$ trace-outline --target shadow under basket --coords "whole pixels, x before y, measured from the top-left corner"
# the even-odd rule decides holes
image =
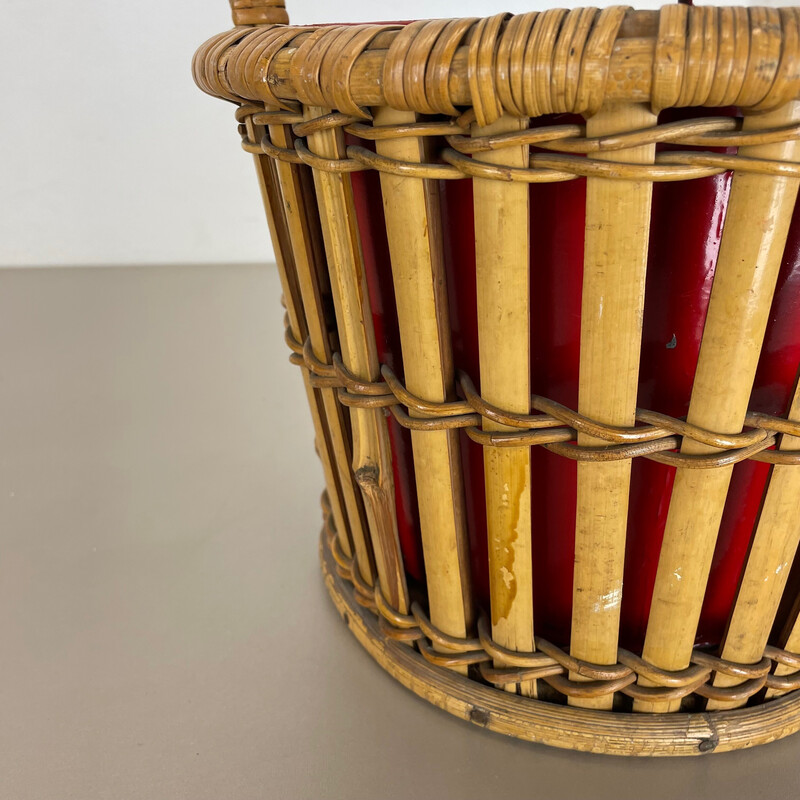
[[[207,41],[194,56],[194,79],[205,92],[234,103],[244,150],[253,154],[282,281],[287,343],[304,381],[326,483],[321,554],[326,586],[340,614],[365,649],[400,682],[438,707],[490,730],[554,746],[623,755],[691,755],[747,747],[781,738],[800,728],[800,348],[800,9],[665,6],[659,11],[581,8],[467,19],[290,28],[282,0],[232,0],[236,28]]]

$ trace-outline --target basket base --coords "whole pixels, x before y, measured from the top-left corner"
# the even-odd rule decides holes
[[[449,670],[432,665],[411,647],[388,639],[380,630],[377,616],[356,602],[352,585],[340,577],[323,531],[320,547],[322,570],[326,586],[337,610],[361,645],[387,672],[420,697],[458,717],[493,731],[525,740],[573,750],[619,755],[656,756],[700,755],[746,748],[783,738],[800,730],[800,690],[754,707],[708,713],[640,714],[594,711],[539,701],[486,686]]]

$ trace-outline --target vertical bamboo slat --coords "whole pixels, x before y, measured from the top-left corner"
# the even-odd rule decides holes
[[[453,398],[453,370],[444,269],[442,260],[439,204],[435,185],[419,179],[381,173],[380,177],[400,333],[405,383],[411,393],[431,402],[443,402]],[[469,582],[469,561],[458,437],[456,430],[412,431],[411,436],[416,472],[421,534],[425,562],[430,616],[434,625],[449,635],[463,637],[469,634],[473,621],[473,612]],[[424,141],[418,137],[378,140],[376,147],[379,154],[409,162],[424,161]],[[412,124],[417,115],[388,108],[375,110],[375,125]]]
[[[636,405],[652,190],[652,183],[591,178],[587,179],[584,269],[582,302],[579,395],[579,413],[608,424],[626,426],[634,425]],[[577,499],[571,652],[574,657],[599,664],[616,664],[629,496],[631,461],[577,464]],[[648,107],[634,104],[603,108],[587,121],[587,136],[602,136],[653,126],[657,120]],[[648,145],[599,155],[604,160],[652,164],[656,147]],[[605,709],[612,708],[613,695],[598,698],[570,698],[570,705]],[[578,444],[599,446],[608,443],[579,432]]]
[[[486,401],[507,410],[526,414],[530,412],[529,253],[528,185],[476,178],[473,183],[479,354],[481,394]],[[499,644],[512,650],[529,651],[534,650],[533,629],[532,544],[531,537],[530,447],[503,448],[484,447],[484,457],[492,635]],[[522,168],[528,164],[528,146],[517,146],[484,153],[481,158],[490,163]],[[489,126],[473,126],[473,136],[495,135],[527,128],[528,120],[505,116]],[[535,680],[518,685],[520,694],[536,696]],[[507,426],[483,418],[483,429],[491,431],[509,430]],[[506,688],[515,692],[515,684]]]
[[[721,652],[722,658],[740,663],[757,663],[762,658],[800,538],[800,469],[791,465],[775,465],[772,470],[747,562]],[[726,687],[740,684],[742,679],[717,673],[714,680],[714,686]],[[737,707],[745,704],[746,700],[726,702],[710,699],[707,705],[708,710]],[[800,437],[783,436],[779,450],[800,450]],[[789,414],[789,419],[800,420],[800,386],[797,386]]]
[[[736,433],[742,430],[790,220],[797,194],[798,179],[735,172],[688,414],[688,422],[717,432]],[[678,469],[673,488],[642,657],[661,668],[680,671],[689,664],[714,549],[733,466],[710,469]],[[800,119],[800,103],[792,102],[772,112],[745,116],[744,130],[766,129],[790,124]],[[738,152],[749,157],[798,160],[800,146],[796,140],[777,144],[742,147]],[[655,703],[637,701],[634,706],[638,711],[661,712],[678,710],[681,702]],[[680,452],[687,454],[713,453],[716,449],[686,439]]]
[[[309,332],[318,328],[318,318],[302,296],[302,279],[299,274],[302,270],[295,241],[291,234],[291,224],[286,213],[278,183],[275,162],[265,156],[254,155],[253,159],[272,241],[276,243],[275,254],[291,333],[301,343]],[[316,390],[312,387],[308,369],[303,367],[301,371],[314,427],[317,447],[324,474],[328,496],[340,546],[347,556],[353,556],[353,548],[342,496],[342,488],[335,467],[339,463],[341,451],[335,446],[335,438],[326,418],[323,394],[325,390]],[[252,125],[252,119],[248,119],[248,135],[252,142],[260,140],[260,126]]]
[[[380,374],[364,269],[349,177],[338,173],[314,169],[314,177],[324,241],[330,273],[343,361],[346,368],[358,378],[369,381],[379,380]],[[378,572],[384,597],[397,609],[404,612],[408,607],[406,583],[399,543],[390,447],[386,420],[381,409],[353,408],[351,414],[353,433],[353,470],[363,495]],[[340,159],[346,155],[341,129],[324,129],[308,136],[309,150],[325,158]],[[329,113],[329,109],[308,106],[303,112],[307,120]],[[367,541],[360,545],[366,550]]]
[[[330,363],[332,354],[318,282],[313,243],[312,225],[308,219],[307,194],[304,190],[301,171],[305,167],[274,159],[274,167],[283,200],[283,211],[294,261],[298,285],[307,322],[307,330],[314,356],[325,363]],[[334,506],[334,517],[340,537],[349,533],[354,540],[366,540],[367,526],[364,510],[350,465],[352,460],[351,450],[343,408],[336,398],[336,389],[320,388],[317,392],[322,404],[322,415],[329,435],[332,458],[343,499],[339,502],[341,523]],[[270,138],[278,147],[291,148],[293,143],[287,127],[282,125],[269,125]],[[386,589],[392,592],[391,583]]]

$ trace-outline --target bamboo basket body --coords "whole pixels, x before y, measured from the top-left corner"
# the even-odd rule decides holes
[[[291,28],[279,0],[236,0],[234,30],[209,40],[195,55],[194,77],[204,91],[236,103],[244,150],[253,154],[281,274],[291,359],[301,368],[325,479],[323,565],[330,594],[359,640],[387,670],[423,697],[478,724],[534,741],[601,752],[667,755],[714,752],[769,741],[800,729],[800,400],[796,386],[800,357],[800,14],[797,10],[666,7],[657,13],[619,7],[394,24]]]

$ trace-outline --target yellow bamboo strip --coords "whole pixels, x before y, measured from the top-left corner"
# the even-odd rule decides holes
[[[720,432],[735,433],[742,429],[798,185],[798,179],[750,174],[734,175],[688,416],[689,423]],[[663,669],[678,670],[688,666],[733,466],[704,470],[677,469],[658,568],[643,654],[645,659]],[[800,103],[794,102],[766,114],[745,116],[745,130],[761,129],[796,122],[800,117]],[[800,144],[796,141],[740,148],[741,155],[796,161],[800,155]],[[654,703],[638,701],[635,710],[653,712],[676,711],[680,702]],[[714,448],[686,439],[681,452],[689,454],[716,452]]]
[[[487,402],[514,412],[530,413],[529,250],[528,186],[476,178],[473,182],[479,351],[481,394]],[[513,650],[530,651],[534,650],[531,525],[530,447],[499,448],[487,446],[484,450],[485,488],[486,492],[492,636],[501,645]],[[505,116],[487,127],[473,126],[473,137],[488,136],[526,129],[529,120]],[[528,146],[518,146],[487,153],[483,157],[491,163],[517,167],[527,164]],[[509,685],[508,690],[535,697],[535,680]],[[482,429],[493,431],[510,430],[507,426],[483,418]]]
[[[588,178],[587,183],[579,390],[579,413],[608,424],[628,426],[634,425],[636,404],[652,190],[652,183]],[[631,461],[627,460],[612,463],[578,464],[571,653],[574,657],[600,664],[616,664],[628,509]],[[657,118],[646,106],[635,104],[605,107],[587,121],[587,136],[612,135],[655,125]],[[605,160],[635,163],[653,163],[655,145],[642,146],[598,155]],[[569,698],[570,705],[606,709],[612,707],[613,695],[600,698]],[[579,432],[579,445],[602,445],[603,441]]]
[[[446,290],[441,249],[440,217],[437,188],[426,181],[381,173],[381,185],[399,325],[406,388],[413,394],[433,403],[453,399],[453,371]],[[473,621],[469,579],[469,565],[458,435],[456,430],[410,432],[416,472],[421,533],[426,570],[430,616],[434,625],[449,635],[463,637],[469,634]],[[424,160],[424,143],[418,136],[377,142],[377,149],[380,154],[410,162]],[[416,121],[415,113],[383,108],[375,111],[375,125],[403,124]]]
[[[298,278],[298,267],[294,245],[291,238],[278,183],[275,163],[265,156],[253,156],[254,164],[267,220],[275,250],[276,261],[289,320],[290,330],[298,341],[303,341],[310,328],[317,326],[314,318],[307,318]],[[342,488],[335,469],[337,458],[334,442],[325,412],[320,391],[312,388],[309,370],[303,367],[301,371],[314,427],[317,447],[339,542],[346,555],[351,556],[353,548],[342,496]],[[251,141],[259,141],[263,126],[256,126],[248,119],[248,135]]]
[[[723,659],[741,663],[757,663],[762,658],[800,538],[800,471],[796,467],[776,465],[772,469],[763,504],[721,653]],[[743,679],[718,673],[713,681],[715,686],[726,687],[740,684]],[[745,705],[746,700],[726,702],[710,699],[707,705],[708,711]],[[800,385],[797,386],[789,415],[789,419],[800,420]],[[780,445],[780,450],[800,450],[800,438],[786,435]]]
[[[295,267],[299,291],[307,322],[307,330],[314,356],[324,363],[331,363],[331,349],[320,290],[316,260],[321,256],[314,252],[315,233],[309,219],[306,205],[309,193],[303,185],[302,167],[275,160],[274,166],[283,201],[282,206]],[[342,494],[338,518],[334,506],[334,519],[341,538],[340,523],[344,528],[344,533],[359,541],[366,538],[367,524],[364,509],[351,467],[352,456],[344,409],[337,399],[335,388],[321,388],[316,391],[322,405],[321,412],[329,434],[331,451],[329,468],[336,473]],[[272,141],[280,147],[292,148],[292,139],[285,125],[270,125],[269,130]]]
[[[324,242],[331,278],[334,303],[343,361],[346,367],[358,378],[369,381],[381,379],[366,282],[349,175],[313,170]],[[407,591],[399,544],[390,448],[386,418],[381,409],[353,408],[351,414],[353,433],[353,470],[363,495],[377,568],[384,597],[399,610],[407,609]],[[345,152],[342,130],[337,128],[324,130],[309,135],[308,143],[310,151],[327,158],[344,158]],[[303,109],[307,120],[329,113],[330,109],[311,107]],[[367,578],[359,558],[362,577]],[[359,543],[355,542],[356,553],[359,557]],[[367,541],[360,544],[366,550]]]

